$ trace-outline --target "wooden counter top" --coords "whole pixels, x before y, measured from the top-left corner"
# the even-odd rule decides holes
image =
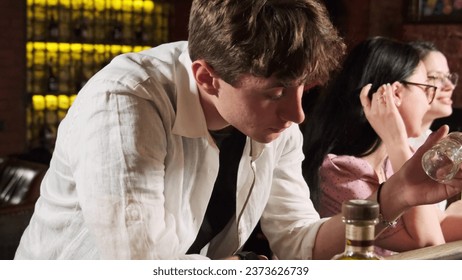
[[[404,252],[391,256],[384,258],[387,260],[462,260],[462,240],[439,245]]]

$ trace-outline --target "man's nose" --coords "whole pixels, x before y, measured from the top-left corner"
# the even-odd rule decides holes
[[[302,98],[304,90],[303,86],[291,88],[285,89],[288,91],[286,95],[288,97],[282,105],[280,112],[280,116],[283,120],[288,121],[299,124],[302,123],[305,118],[305,116],[302,104]]]

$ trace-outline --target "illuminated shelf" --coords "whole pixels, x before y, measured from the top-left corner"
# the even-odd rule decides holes
[[[135,0],[27,0],[27,41],[26,45],[27,77],[26,91],[28,95],[27,122],[27,138],[30,147],[38,146],[44,146],[48,149],[53,149],[57,128],[81,88],[87,80],[119,54],[144,50],[169,41],[169,19],[173,8],[169,1]]]
[[[94,52],[103,53],[107,52],[116,53],[123,52],[140,51],[144,49],[151,48],[150,46],[123,45],[107,44],[99,44],[77,43],[69,43],[47,42],[28,42],[26,47],[28,51],[32,52],[33,50],[37,50],[53,52],[73,52],[78,53],[82,51],[89,52]]]
[[[121,10],[129,12],[135,11],[139,12],[140,11],[152,12],[155,7],[154,1],[142,0],[134,0],[130,1],[126,0],[112,0],[108,1],[104,0],[27,0],[27,6],[35,5],[39,6],[48,7],[61,6],[70,9],[80,9],[82,8],[92,10]]]
[[[91,54],[90,59],[95,60],[107,60],[121,53],[136,52],[151,48],[150,46],[146,46],[105,44],[72,43],[43,42],[27,42],[26,49],[28,67],[32,67],[34,65],[43,65],[47,63],[47,59],[51,59],[61,66],[66,66],[71,60],[80,61],[85,59],[84,54]]]
[[[70,96],[62,94],[54,95],[49,94],[47,95],[32,95],[32,106],[35,111],[42,111],[46,110],[50,111],[63,110],[68,110],[74,101],[77,95],[75,94]]]

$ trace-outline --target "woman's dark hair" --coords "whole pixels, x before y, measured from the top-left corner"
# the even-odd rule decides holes
[[[427,41],[413,41],[408,43],[415,49],[418,51],[420,59],[424,59],[430,52],[440,52],[433,42]]]
[[[408,44],[382,37],[374,37],[366,40],[357,45],[345,58],[342,67],[327,86],[316,105],[310,118],[305,122],[304,133],[305,140],[304,145],[305,160],[303,164],[303,172],[312,192],[316,193],[318,186],[318,171],[326,155],[330,153],[338,155],[349,155],[359,157],[365,156],[375,151],[382,142],[365,117],[359,96],[362,87],[370,83],[372,87],[369,93],[369,98],[383,84],[404,80],[413,74],[420,61],[418,52]]]

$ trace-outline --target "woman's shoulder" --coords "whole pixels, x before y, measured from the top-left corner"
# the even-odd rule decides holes
[[[320,216],[325,217],[335,215],[341,211],[341,206],[343,201],[351,199],[364,199],[370,196],[378,184],[378,179],[368,162],[364,159],[352,156],[329,154],[324,159],[324,161],[319,171],[319,184],[321,192],[320,197]]]
[[[340,171],[348,171],[352,173],[358,173],[360,174],[373,172],[372,168],[368,162],[364,159],[358,157],[347,155],[341,155],[329,154],[325,156],[321,169],[328,169],[326,170],[332,169]]]
[[[358,157],[346,155],[342,155],[328,154],[324,159],[323,163],[319,171],[320,179],[320,183],[324,185],[329,185],[343,188],[346,187],[356,188],[360,185],[368,186],[378,184],[378,179],[371,165],[364,159]]]

